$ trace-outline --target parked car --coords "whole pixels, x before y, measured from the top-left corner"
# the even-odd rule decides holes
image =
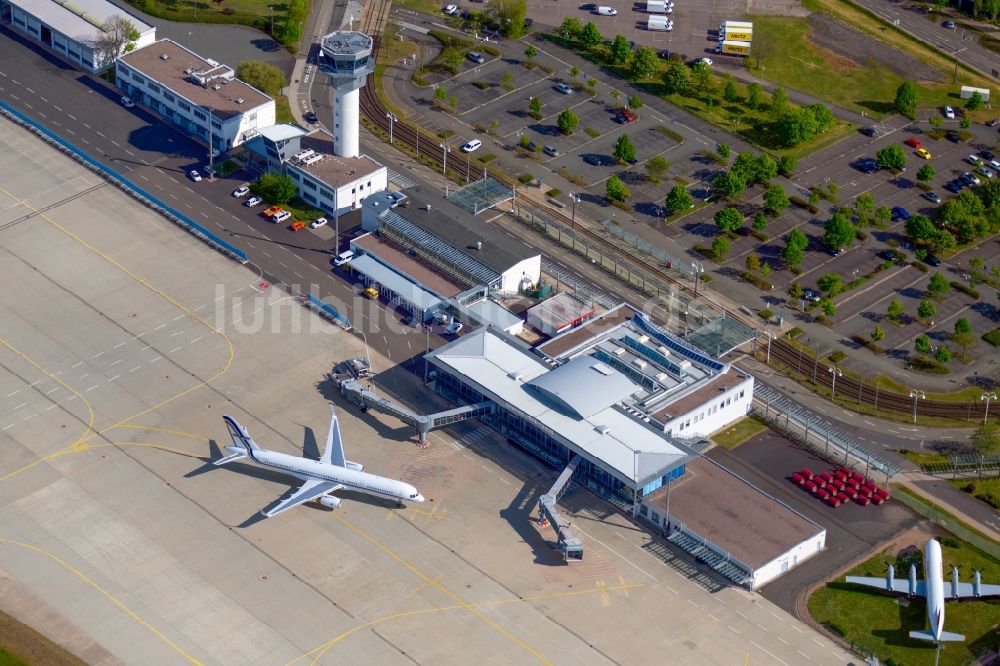
[[[657,52],[657,56],[662,59],[669,59],[671,54],[672,53],[668,50],[661,50]]]
[[[636,119],[635,115],[627,108],[621,108],[615,117],[616,122],[623,124],[628,124],[634,122]]]
[[[900,259],[899,255],[894,251],[890,249],[880,252],[878,256],[885,260],[894,262]]]
[[[697,59],[694,64],[702,63],[710,67],[713,66],[714,63],[712,59],[707,57],[703,57],[698,59]]]
[[[590,153],[582,155],[583,160],[588,164],[595,166],[611,166],[615,164],[615,159],[609,156]]]
[[[615,8],[604,6],[599,6],[596,13],[603,16],[616,16],[618,12]]]
[[[462,146],[461,149],[464,152],[469,153],[473,152],[478,149],[482,146],[482,141],[478,139],[473,139]]]
[[[318,121],[317,115],[313,111],[305,112],[305,119],[308,123],[313,124],[317,123]]]
[[[320,217],[312,222],[309,226],[313,229],[316,229],[324,226],[329,223],[326,217]]]
[[[981,183],[980,179],[975,175],[969,172],[965,172],[963,175],[963,179],[973,185],[980,185]]]
[[[996,170],[1000,171],[1000,161],[999,161],[995,159],[990,161],[989,166],[995,170]]]
[[[959,136],[956,132],[947,132],[946,138],[950,141],[954,143],[959,143],[961,140]]]
[[[917,149],[916,154],[920,157],[926,160],[930,160],[932,158],[932,154],[926,149],[921,147]]]
[[[995,177],[994,172],[987,167],[983,166],[978,169],[978,173],[987,178],[991,178]]]
[[[557,157],[561,155],[560,151],[554,146],[550,145],[545,145],[542,150],[547,155],[553,157]]]
[[[195,182],[200,182],[202,179],[201,175],[199,174],[197,170],[193,169],[188,172],[188,175],[191,180]]]
[[[864,173],[874,173],[879,169],[877,161],[872,158],[865,158],[855,162],[855,168]]]
[[[243,203],[246,207],[251,208],[261,204],[263,201],[261,197],[257,196],[253,196]]]
[[[482,64],[486,62],[486,58],[482,53],[475,51],[471,51],[466,55],[467,59],[473,62],[478,64]]]
[[[946,29],[955,29],[956,25],[954,21],[950,19],[948,19],[943,22],[942,26]]]
[[[944,116],[949,119],[955,119],[955,112],[952,106],[945,106],[943,110]]]
[[[261,214],[266,218],[271,218],[281,212],[284,212],[280,206],[273,205],[263,210]]]
[[[803,298],[808,301],[815,303],[819,303],[822,299],[821,295],[817,292],[811,289],[805,289],[803,293]]]
[[[935,204],[939,204],[943,201],[940,196],[934,192],[925,192],[923,195],[924,198],[930,201]]]
[[[996,127],[1000,124],[1000,118],[996,118],[991,120],[986,123],[986,126],[991,128]]]
[[[965,158],[965,161],[975,166],[980,165],[981,161],[978,155],[972,154]]]
[[[350,250],[340,253],[334,260],[334,265],[338,267],[342,266],[347,263],[354,258],[354,252]]]
[[[874,127],[868,126],[870,127],[864,127],[859,130],[863,135],[870,137],[875,137],[876,131]]]
[[[584,3],[586,4],[581,4],[579,8],[580,10],[592,12],[597,10],[598,6],[596,3]]]
[[[989,161],[994,159],[994,154],[989,150],[982,150],[979,154],[984,160]]]
[[[904,141],[905,144],[917,149],[921,148],[921,142],[915,137],[911,136]]]
[[[454,4],[450,4],[445,7],[443,11],[448,15],[453,16],[457,16],[459,13],[459,9],[457,5]]]
[[[953,180],[948,182],[944,187],[945,189],[954,194],[960,193],[962,188],[961,184],[957,181]]]
[[[248,186],[242,185],[234,190],[231,195],[236,198],[241,198],[249,194],[250,190]]]
[[[906,221],[910,219],[911,215],[904,207],[900,206],[894,206],[891,211],[893,220],[900,220]]]
[[[270,218],[272,223],[278,224],[282,223],[287,220],[291,219],[292,215],[287,211],[282,210]]]
[[[561,82],[555,85],[555,90],[561,93],[568,95],[574,93],[574,89],[565,83]]]
[[[134,101],[127,96],[121,96],[121,104],[126,108],[133,108],[135,105]]]
[[[939,258],[932,254],[927,254],[924,259],[924,262],[930,266],[935,267],[940,266],[942,262]]]

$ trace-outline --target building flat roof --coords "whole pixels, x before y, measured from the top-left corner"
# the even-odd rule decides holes
[[[311,149],[323,157],[315,162],[307,164],[294,159],[289,159],[288,164],[308,174],[333,188],[338,188],[364,178],[384,167],[366,155],[355,157],[343,157],[335,154],[332,136],[321,129],[301,138],[301,150]],[[370,194],[365,190],[356,193],[359,201]]]
[[[381,237],[368,233],[351,240],[351,245],[356,246],[377,257],[384,263],[391,266],[402,275],[406,276],[446,299],[451,298],[464,291],[463,287],[454,283],[432,270]]]
[[[584,325],[563,333],[536,347],[537,350],[550,358],[557,358],[585,343],[589,340],[624,323],[636,313],[633,309],[624,304],[590,320]]]
[[[594,314],[594,308],[582,302],[568,293],[559,293],[529,309],[528,315],[537,318],[555,329],[559,329],[580,319]]]
[[[712,378],[704,384],[695,386],[690,392],[680,396],[655,413],[655,418],[663,423],[667,422],[713,400],[713,398],[733,388],[746,380],[747,376],[735,370],[730,371]]]
[[[110,18],[116,15],[121,15],[129,19],[141,36],[146,34],[155,28],[107,0],[72,0],[72,2],[62,3],[51,0],[10,0],[11,4],[36,17],[50,27],[75,41],[85,44],[103,34],[102,25]]]
[[[486,299],[473,304],[468,309],[476,316],[486,323],[494,325],[506,330],[523,323],[523,319],[513,312],[493,300]]]
[[[687,463],[685,474],[669,484],[670,500],[669,516],[672,523],[682,523],[689,529],[753,569],[758,569],[807,539],[823,531],[823,528],[708,458],[698,457]],[[645,503],[655,507],[665,507],[667,487],[665,486],[643,499]]]
[[[247,112],[273,101],[271,97],[242,81],[233,77],[231,68],[204,58],[169,39],[162,39],[146,47],[121,56],[120,60],[140,72],[148,78],[164,86],[193,103],[210,110],[217,119],[224,119]],[[204,85],[193,78],[194,73],[214,77]],[[218,91],[212,87],[219,84]]]
[[[503,230],[487,222],[476,218],[470,213],[456,206],[436,192],[418,185],[404,190],[409,200],[394,210],[399,215],[499,273],[503,273],[524,259],[537,256],[539,252],[518,239],[510,236]],[[481,250],[477,250],[477,244],[480,240],[483,244]]]
[[[571,449],[593,462],[633,488],[690,458],[689,453],[668,440],[662,432],[635,418],[616,406],[606,407],[584,418],[568,413],[565,408],[545,398],[544,394],[526,386],[529,382],[549,372],[552,368],[507,336],[491,328],[480,328],[431,353],[430,358],[436,365],[461,376],[463,380],[491,399],[522,413],[553,433]]]
[[[427,310],[443,302],[433,294],[419,287],[408,279],[379,262],[370,256],[364,255],[350,259],[351,268],[397,294],[402,298],[423,309]]]
[[[259,129],[258,134],[275,143],[307,135],[308,131],[299,126],[292,123],[282,123]]]

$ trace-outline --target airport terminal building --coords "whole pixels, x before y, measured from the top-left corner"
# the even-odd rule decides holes
[[[733,582],[750,587],[760,586],[823,548],[826,539],[823,528],[700,455],[705,437],[749,413],[753,392],[754,377],[708,355],[657,327],[643,314],[624,304],[533,348],[494,327],[482,327],[427,355],[435,372],[435,391],[459,404],[493,403],[492,411],[480,418],[513,444],[558,470],[576,460],[572,480],[647,522]],[[708,493],[714,501],[683,501]],[[676,495],[674,505],[664,502],[664,493]]]

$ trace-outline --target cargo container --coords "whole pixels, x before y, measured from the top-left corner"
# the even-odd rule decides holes
[[[648,17],[647,25],[647,29],[651,31],[671,31],[673,26],[672,22],[668,16],[653,15]]]
[[[750,54],[751,49],[751,45],[749,42],[741,41],[729,41],[727,40],[720,43],[716,49],[718,53],[727,54],[746,56]]]

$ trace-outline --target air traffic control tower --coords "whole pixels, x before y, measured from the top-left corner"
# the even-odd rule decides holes
[[[334,153],[342,157],[359,157],[359,90],[365,83],[367,76],[373,72],[375,63],[372,56],[373,42],[371,37],[356,31],[338,31],[325,35],[322,40],[319,62],[321,69],[329,76],[332,89],[333,121],[332,125]]]

